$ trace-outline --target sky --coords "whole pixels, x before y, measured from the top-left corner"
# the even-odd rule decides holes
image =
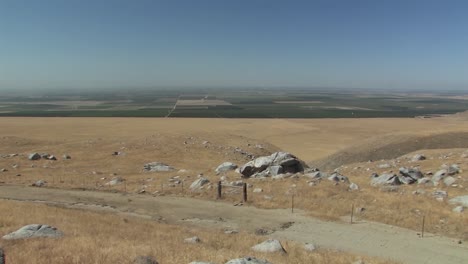
[[[0,0],[0,89],[42,89],[46,88],[73,89],[79,88],[150,87],[324,87],[378,89],[468,89],[468,1],[444,0],[437,1],[395,0],[329,0],[325,1],[263,0],[84,0]]]

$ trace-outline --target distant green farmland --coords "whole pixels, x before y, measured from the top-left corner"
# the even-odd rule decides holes
[[[150,90],[135,91],[67,92],[48,92],[43,94],[27,95],[0,95],[0,116],[49,117],[203,117],[210,118],[214,117],[229,118],[363,118],[386,117],[410,117],[449,114],[468,110],[468,95],[461,93],[403,93],[357,91],[353,90],[333,91],[306,89],[185,89]]]

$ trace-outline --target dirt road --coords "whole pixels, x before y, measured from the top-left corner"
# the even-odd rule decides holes
[[[445,264],[456,264],[468,263],[468,246],[464,244],[459,245],[456,240],[427,234],[424,238],[420,238],[415,231],[374,223],[368,223],[362,222],[351,225],[346,223],[328,222],[308,217],[299,211],[293,214],[288,210],[281,209],[267,210],[246,206],[234,206],[229,203],[205,201],[187,198],[126,194],[39,188],[16,186],[0,186],[0,199],[8,199],[22,201],[39,202],[59,206],[89,210],[105,211],[125,215],[131,215],[181,224],[213,227],[218,228],[236,228],[252,231],[258,228],[276,230],[270,237],[303,242],[312,242],[321,247],[333,248],[371,256],[376,256],[391,259],[405,263]],[[289,227],[284,223],[295,222]]]

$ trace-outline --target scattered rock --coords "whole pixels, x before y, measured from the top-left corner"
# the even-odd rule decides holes
[[[465,196],[458,196],[453,198],[449,200],[449,203],[454,204],[459,204],[463,206],[468,207],[468,195],[463,195]]]
[[[450,186],[456,182],[456,179],[450,176],[446,177],[443,181],[446,186]]]
[[[417,161],[426,160],[426,157],[424,155],[420,154],[415,154],[411,159],[411,161],[415,162]]]
[[[159,264],[153,257],[149,256],[139,256],[137,257],[136,257],[133,263],[136,264]]]
[[[37,187],[42,187],[46,185],[48,183],[44,180],[40,180],[36,181],[36,182],[32,184],[32,186]]]
[[[144,170],[151,172],[166,172],[175,170],[174,168],[166,164],[159,162],[152,162],[144,165]]]
[[[226,264],[273,264],[267,261],[268,260],[257,259],[253,257],[245,257],[243,258],[233,259],[225,263]]]
[[[465,208],[466,207],[459,205],[461,206],[456,206],[452,211],[457,213],[461,213],[464,212]]]
[[[317,171],[313,172],[305,173],[304,176],[315,180],[318,180],[326,177],[327,175],[319,171]]]
[[[315,245],[311,243],[305,243],[304,245],[304,249],[307,251],[315,251],[316,249]]]
[[[458,165],[454,164],[450,165],[451,166],[444,165],[443,168],[444,169],[446,170],[448,175],[454,175],[459,173],[460,171],[460,169]]]
[[[67,154],[64,154],[62,157],[63,160],[70,160],[71,158],[71,156]]]
[[[213,264],[215,263],[209,262],[197,261],[193,261],[188,264]]]
[[[0,172],[7,172],[8,170],[4,168],[2,168],[1,170],[0,168]]]
[[[200,178],[196,180],[191,184],[189,188],[193,191],[198,190],[199,190],[205,185],[209,183],[209,180],[203,177],[200,177]]]
[[[331,181],[339,183],[338,182],[350,183],[349,182],[349,181],[348,177],[347,177],[335,172],[336,173],[333,173],[330,177],[326,178]]]
[[[235,164],[231,162],[225,162],[221,164],[215,169],[215,172],[218,174],[222,172],[225,172],[237,169],[238,166]]]
[[[8,240],[21,239],[37,237],[51,237],[55,238],[62,237],[63,233],[55,228],[48,225],[35,224],[31,224],[23,227],[17,230],[2,237],[3,239]]]
[[[384,169],[392,168],[391,167],[391,165],[387,163],[383,163],[385,164],[381,164],[377,165],[377,168]]]
[[[433,175],[433,176],[431,180],[436,184],[441,180],[447,176],[447,170],[443,169],[438,171]]]
[[[400,176],[399,179],[402,183],[408,184],[412,184],[415,183],[418,179],[423,178],[423,174],[419,169],[415,168],[409,168],[403,167],[399,169]]]
[[[184,241],[185,243],[196,244],[201,242],[200,238],[196,236],[195,236],[193,237],[192,237],[184,239]]]
[[[427,178],[428,177],[423,177],[425,178],[418,179],[417,183],[420,185],[423,185],[432,184],[432,183],[431,179]]]
[[[259,193],[263,192],[263,189],[259,188],[256,188],[252,191],[255,193]]]
[[[120,177],[115,177],[113,178],[108,182],[104,185],[111,186],[112,186],[120,184],[124,181],[124,179]]]
[[[225,230],[224,233],[227,234],[236,234],[239,232],[236,230]]]
[[[353,183],[351,183],[348,188],[348,190],[352,191],[356,191],[359,190],[359,186],[357,184]]]
[[[379,176],[378,174],[374,174],[372,175],[371,184],[372,186],[391,185],[401,185],[402,183],[397,175],[393,174],[383,174]]]
[[[280,241],[272,239],[269,239],[265,241],[252,247],[252,250],[259,252],[270,253],[275,252],[279,252],[286,253],[285,249],[283,247],[280,242]]]
[[[441,190],[437,190],[432,193],[433,197],[437,199],[438,201],[442,201],[446,198],[447,198],[448,195],[446,191]]]
[[[41,155],[38,153],[31,153],[30,155],[29,153],[28,159],[31,160],[37,160],[41,159]]]

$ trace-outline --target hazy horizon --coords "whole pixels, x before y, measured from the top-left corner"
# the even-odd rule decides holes
[[[37,91],[50,90],[129,89],[214,88],[268,88],[339,89],[468,91],[468,31],[467,2],[454,0],[444,1],[264,1],[260,0],[230,1],[203,0],[197,1],[126,1],[122,0],[78,1],[45,0],[41,1],[13,0],[0,0],[0,91]]]

